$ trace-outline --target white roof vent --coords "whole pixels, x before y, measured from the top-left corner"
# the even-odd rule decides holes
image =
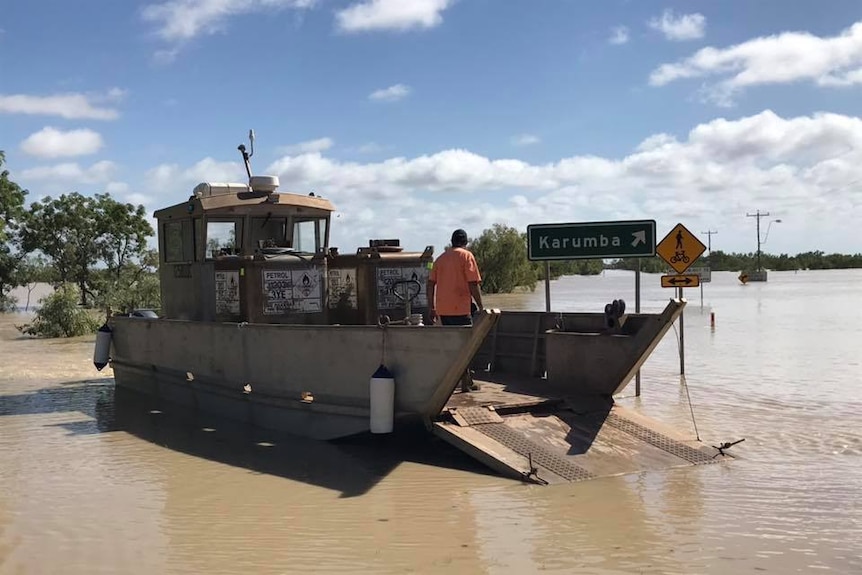
[[[204,182],[199,184],[194,188],[193,193],[196,198],[209,197],[224,195],[235,195],[241,193],[246,193],[250,190],[248,184],[236,183]]]
[[[279,186],[279,178],[276,176],[263,175],[259,176],[251,176],[249,184],[253,192],[266,193],[271,193],[276,191]]]

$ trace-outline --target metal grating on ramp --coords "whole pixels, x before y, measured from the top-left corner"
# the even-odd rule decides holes
[[[709,455],[686,444],[650,429],[626,418],[611,413],[607,415],[605,422],[613,427],[689,462],[693,464],[705,464],[720,461]]]
[[[502,418],[496,411],[486,406],[480,407],[469,407],[451,408],[449,411],[455,421],[462,426],[471,426],[494,423],[502,423]]]
[[[491,438],[519,454],[532,459],[533,463],[544,468],[565,479],[572,482],[592,479],[596,477],[585,469],[548,450],[502,423],[488,423],[473,427]]]

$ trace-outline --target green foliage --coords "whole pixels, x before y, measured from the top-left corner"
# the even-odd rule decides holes
[[[15,278],[15,284],[26,287],[27,291],[27,298],[24,304],[25,311],[28,311],[31,304],[31,295],[38,283],[51,283],[53,279],[52,271],[43,257],[37,255],[24,258],[20,261]]]
[[[645,258],[626,258],[613,261],[608,267],[611,269],[618,269],[634,271],[638,269],[638,259],[640,259],[640,268],[643,273],[674,273],[666,262],[657,256]],[[702,261],[698,261],[693,265],[706,265]]]
[[[761,264],[763,268],[778,271],[786,271],[802,269],[839,269],[862,268],[862,254],[849,255],[843,254],[826,254],[821,251],[799,253],[795,257],[787,254],[776,255],[761,253]],[[756,268],[756,254],[726,253],[716,249],[707,260],[714,271],[731,271],[750,270]]]
[[[520,287],[534,290],[538,280],[544,280],[545,270],[545,262],[530,262],[527,257],[527,240],[526,233],[519,233],[516,229],[500,224],[496,224],[490,229],[484,230],[481,236],[470,243],[469,248],[475,255],[483,277],[482,290],[487,293],[509,293]],[[550,261],[550,278],[555,279],[564,275],[595,275],[601,273],[603,265],[601,258],[592,260]]]
[[[79,294],[75,285],[63,284],[55,292],[41,300],[41,305],[33,322],[18,328],[24,334],[50,338],[79,336],[94,333],[98,328],[99,324],[90,312],[78,305]]]
[[[19,246],[19,231],[21,220],[25,212],[24,207],[25,197],[28,192],[9,179],[9,170],[2,169],[5,164],[5,154],[0,150],[0,312],[14,309],[15,301],[8,292],[19,285],[17,278],[19,266],[23,256]]]
[[[14,312],[16,310],[18,302],[17,298],[12,295],[8,293],[3,293],[5,294],[0,294],[0,313]]]
[[[556,279],[562,276],[573,275],[597,275],[601,273],[603,269],[603,260],[599,259],[590,259],[588,260],[577,260],[555,261],[550,261],[550,279]],[[535,267],[537,276],[541,281],[545,279],[545,262],[534,262]]]
[[[526,287],[534,290],[537,279],[536,268],[527,260],[527,251],[526,236],[515,229],[496,223],[491,229],[486,229],[481,236],[470,243],[469,248],[476,258],[482,277],[482,291],[488,293],[510,293],[517,287]]]
[[[95,296],[95,302],[98,308],[110,308],[115,311],[128,312],[137,308],[160,309],[160,285],[157,271],[158,265],[158,253],[154,250],[146,250],[141,256],[139,261],[127,261],[121,266],[115,269],[96,270],[93,281]]]
[[[763,268],[776,271],[786,271],[802,269],[837,269],[862,268],[862,254],[849,255],[841,254],[826,254],[821,251],[801,253],[791,257],[787,254],[774,255],[761,253],[761,264]],[[708,256],[702,257],[693,264],[693,267],[708,266],[714,271],[739,271],[756,269],[757,258],[755,253],[726,253],[720,250],[715,250]],[[674,273],[666,263],[657,256],[652,258],[641,258],[641,271],[648,273]],[[615,269],[637,270],[637,260],[632,258],[614,261],[609,267]]]
[[[12,240],[24,211],[24,205],[25,197],[28,192],[9,179],[9,170],[2,169],[5,164],[5,155],[3,151],[0,151],[0,244],[4,244]]]
[[[119,203],[107,194],[86,197],[76,192],[54,199],[48,197],[39,202],[33,203],[22,230],[22,246],[25,251],[39,250],[47,256],[59,282],[74,282],[78,287],[82,305],[87,305],[89,297],[94,295],[94,285],[97,281],[94,267],[101,262],[107,267],[114,291],[121,288],[124,270],[139,263],[146,249],[146,238],[153,234],[143,207]]]

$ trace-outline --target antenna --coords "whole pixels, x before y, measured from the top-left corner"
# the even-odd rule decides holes
[[[240,151],[243,158],[249,181],[251,180],[252,176],[250,164],[250,159],[254,153],[254,141],[255,137],[253,129],[250,129],[248,135],[250,143],[250,153],[247,152],[245,147],[242,143],[236,148]]]

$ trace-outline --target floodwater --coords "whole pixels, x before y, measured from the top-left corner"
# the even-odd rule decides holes
[[[715,273],[700,302],[700,290],[688,290],[684,330],[686,389],[681,379],[676,331],[670,332],[643,369],[641,398],[634,398],[631,384],[618,402],[683,429],[697,432],[707,444],[746,439],[731,450],[741,458],[728,464],[692,467],[550,487],[529,486],[494,476],[463,455],[423,433],[322,444],[284,438],[158,405],[145,405],[115,394],[109,373],[97,373],[91,365],[93,339],[38,341],[19,338],[13,326],[27,319],[20,315],[0,317],[0,573],[52,574],[139,573],[595,573],[862,573],[862,270],[771,273],[767,284],[740,285],[732,273]],[[603,277],[566,277],[552,284],[553,310],[600,311],[605,303],[620,297],[634,310],[634,275],[608,271]],[[501,309],[545,309],[541,285],[535,292],[486,299]],[[673,291],[660,289],[658,276],[643,274],[643,311],[660,310]]]

